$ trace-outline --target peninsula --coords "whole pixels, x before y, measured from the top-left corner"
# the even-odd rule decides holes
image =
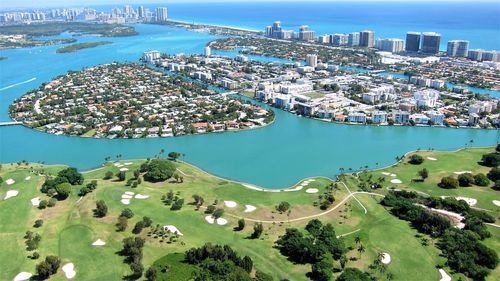
[[[121,64],[115,63],[92,67],[84,70],[63,75],[18,99],[10,108],[11,117],[27,126],[50,133],[100,138],[116,138],[169,137],[200,133],[230,131],[260,127],[274,121],[274,113],[230,97],[225,94],[221,94],[200,84],[183,79],[177,76],[168,76],[162,72],[140,64]]]

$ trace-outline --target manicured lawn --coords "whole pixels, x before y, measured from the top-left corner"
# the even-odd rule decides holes
[[[6,200],[0,200],[0,242],[3,246],[0,252],[0,280],[10,280],[21,271],[34,272],[37,261],[26,258],[31,254],[25,250],[24,234],[28,229],[43,236],[38,251],[43,259],[47,255],[59,255],[64,263],[73,261],[77,275],[76,280],[119,280],[131,272],[117,252],[121,250],[123,238],[134,235],[130,232],[136,222],[147,216],[153,220],[153,225],[174,225],[184,234],[173,242],[152,237],[146,228],[140,235],[147,240],[144,250],[143,264],[145,268],[165,262],[175,265],[168,272],[159,274],[161,280],[187,280],[191,275],[190,266],[182,263],[183,253],[190,248],[201,246],[208,242],[216,244],[228,244],[242,256],[249,255],[258,269],[272,275],[275,279],[308,280],[305,274],[311,270],[310,265],[297,265],[290,262],[273,247],[276,240],[289,227],[303,228],[312,217],[323,212],[316,205],[318,198],[332,182],[324,178],[317,178],[301,190],[293,192],[265,192],[249,189],[238,183],[214,177],[188,164],[177,162],[178,173],[183,176],[183,183],[171,181],[156,183],[143,182],[136,188],[125,186],[126,181],[103,180],[105,173],[110,170],[115,174],[124,167],[128,169],[126,178],[130,178],[143,161],[124,161],[120,164],[131,163],[120,168],[111,163],[100,169],[84,173],[85,184],[94,179],[98,181],[98,188],[81,199],[77,194],[81,186],[75,186],[69,199],[57,203],[56,207],[40,210],[32,206],[30,201],[33,197],[48,198],[38,191],[45,177],[36,175],[30,169],[55,175],[63,166],[43,166],[36,164],[18,166],[4,164],[0,174],[4,180],[0,188],[0,199],[11,189],[20,191],[19,196]],[[436,265],[443,265],[445,261],[439,254],[433,240],[427,237],[430,245],[422,246],[422,240],[407,222],[397,219],[378,203],[381,198],[365,194],[355,195],[367,210],[366,214],[356,201],[349,199],[342,205],[336,206],[349,195],[344,186],[340,184],[335,192],[334,210],[321,215],[319,219],[334,225],[337,235],[355,232],[344,237],[347,246],[354,247],[347,255],[355,259],[348,262],[347,267],[357,267],[373,273],[381,280],[387,280],[386,272],[390,272],[396,280],[422,280],[423,276],[435,281],[440,278]],[[478,206],[489,210],[498,218],[500,209],[490,202],[499,194],[490,188],[471,187],[452,190],[441,189],[437,185],[441,177],[457,171],[467,170],[486,173],[489,169],[476,164],[481,155],[493,149],[472,149],[456,153],[422,152],[423,157],[436,157],[437,161],[426,160],[420,165],[402,164],[382,170],[370,172],[375,178],[383,176],[382,172],[394,173],[404,183],[399,185],[391,184],[392,177],[388,176],[383,188],[373,191],[384,195],[392,187],[415,190],[437,196],[465,196],[479,199]],[[216,208],[224,208],[228,224],[224,226],[206,223],[204,209],[196,210],[192,203],[194,193],[205,199],[204,207],[216,203]],[[388,252],[392,259],[385,273],[376,272],[369,267],[380,252]],[[186,201],[180,211],[173,211],[160,200],[170,190]],[[128,229],[117,233],[115,224],[120,213],[127,206],[136,214],[128,223]],[[261,221],[282,221],[274,223],[264,223],[264,233],[260,239],[249,239],[254,224],[252,220]],[[109,210],[105,218],[94,218],[93,211],[96,200],[105,200]],[[496,228],[488,227],[493,235],[483,243],[499,252],[500,231]],[[148,199],[131,199],[130,205],[124,205],[120,201],[125,191],[148,195]],[[410,182],[424,166],[430,171],[430,178],[423,183]],[[291,206],[290,214],[279,214],[274,208],[282,201],[290,202]],[[352,191],[359,191],[357,178],[347,176],[344,181]],[[247,219],[244,231],[233,231],[240,217]],[[354,239],[358,234],[366,251],[360,255]],[[98,238],[108,243],[102,247],[95,247],[91,245]],[[36,229],[32,226],[36,219],[44,219],[42,228]],[[50,280],[66,280],[61,270]],[[236,208],[229,208],[224,205],[225,200],[237,202]],[[245,205],[254,205],[257,209],[253,212],[245,213]],[[320,191],[314,195],[305,192],[308,188],[316,188]],[[499,274],[498,268],[488,280],[496,280]],[[4,181],[10,178],[17,182],[8,187]],[[463,276],[453,275],[454,280]]]

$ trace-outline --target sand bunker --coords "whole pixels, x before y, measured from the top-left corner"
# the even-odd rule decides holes
[[[8,185],[11,185],[15,183],[16,182],[12,179],[8,179],[4,182]]]
[[[178,228],[172,225],[166,225],[162,227],[164,228],[163,229],[175,234],[175,233],[180,236],[183,236],[183,234],[177,229]]]
[[[71,279],[75,277],[76,275],[76,271],[74,269],[74,264],[72,263],[67,263],[62,267],[62,271],[64,272],[67,279]]]
[[[17,196],[20,193],[16,190],[8,190],[6,194],[4,200],[6,200],[13,197]]]
[[[252,212],[256,210],[256,207],[252,205],[245,205],[245,211],[243,212],[247,213]]]
[[[28,176],[24,179],[27,181],[31,179],[31,176]]]
[[[147,195],[138,194],[133,198],[138,199],[147,199],[150,197]]]
[[[237,203],[233,201],[224,201],[224,205],[229,208],[235,208],[237,205]]]
[[[133,195],[136,193],[128,191],[124,193],[127,195]]]
[[[99,239],[92,243],[92,246],[102,246],[106,245],[106,241],[105,243],[103,240]]]
[[[121,203],[125,205],[129,205],[130,203],[130,199],[121,199]]]
[[[124,163],[125,166],[129,166],[133,164],[132,162],[128,162]]]
[[[310,188],[308,189],[304,192],[312,194],[314,193],[318,193],[320,191],[316,188]]]
[[[432,157],[427,157],[428,160],[433,161],[437,161],[437,159]]]
[[[459,175],[468,173],[472,173],[472,171],[456,171],[458,172],[454,172],[454,174]]]
[[[389,264],[391,261],[391,256],[387,253],[382,253],[381,262],[384,264]]]
[[[397,177],[397,175],[395,174],[390,174],[391,177]]]
[[[382,172],[383,175],[388,176],[391,174],[387,172]]]
[[[500,201],[498,200],[494,200],[492,201],[494,205],[499,206],[500,206]]]
[[[205,217],[205,220],[210,224],[214,224],[215,220],[214,219],[211,215],[209,215]]]
[[[128,168],[121,168],[119,171],[125,172],[129,170]]]
[[[462,200],[466,202],[469,206],[475,206],[477,203],[477,199],[465,197],[455,197],[457,201],[458,200]]]
[[[123,194],[122,197],[122,199],[131,199],[135,196],[131,195]]]
[[[439,269],[439,273],[441,274],[441,278],[440,281],[450,281],[452,280],[450,276],[442,269]]]
[[[14,281],[21,281],[28,280],[34,275],[28,272],[19,272],[21,273],[17,274],[13,280]]]
[[[31,199],[31,204],[36,207],[38,207],[40,203],[40,201],[41,201],[39,197],[34,197],[36,198]]]
[[[396,184],[400,184],[403,182],[401,180],[397,179],[393,179],[389,182]]]
[[[217,220],[217,224],[220,225],[225,225],[229,222],[225,219],[223,218],[218,218]]]

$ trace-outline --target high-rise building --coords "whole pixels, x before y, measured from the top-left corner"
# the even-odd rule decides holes
[[[330,42],[330,35],[323,35],[318,37],[318,42],[324,44],[329,44]]]
[[[408,32],[406,35],[406,43],[405,50],[408,52],[418,52],[420,48],[420,45],[421,33],[417,32]]]
[[[374,47],[374,33],[373,31],[365,30],[360,32],[360,46],[365,47],[370,47],[368,48]]]
[[[404,51],[404,41],[401,39],[395,38],[392,38],[388,39],[382,39],[377,41],[377,48],[383,51],[395,53],[399,53],[403,51]]]
[[[315,67],[317,66],[317,55],[312,54],[308,54],[306,57],[306,63],[308,66]]]
[[[311,41],[315,39],[315,32],[308,29],[310,28],[306,25],[304,25],[299,28],[299,38],[297,39],[304,41]]]
[[[359,46],[360,42],[360,33],[358,32],[353,32],[355,33],[350,33],[348,37],[348,46],[352,46],[351,47],[355,46]]]
[[[482,61],[483,52],[485,52],[485,51],[480,49],[476,49],[474,50],[469,50],[468,53],[468,58],[472,60],[478,61]]]
[[[433,32],[425,32],[423,33],[422,34],[422,45],[421,50],[423,53],[430,54],[438,54],[440,45],[441,36],[439,33]]]
[[[272,26],[266,26],[265,32],[265,36],[270,37],[272,37]]]
[[[204,53],[205,57],[210,57],[211,55],[211,50],[210,46],[206,46],[204,49]]]
[[[484,51],[482,55],[482,61],[488,61],[499,62],[500,60],[500,53],[499,53],[496,51]]]
[[[156,17],[157,21],[163,22],[168,20],[168,11],[166,7],[158,7],[156,10]]]
[[[330,43],[335,46],[344,46],[348,44],[348,41],[349,35],[345,34],[334,34],[330,36]]]
[[[447,55],[450,57],[468,57],[469,41],[461,40],[451,40],[453,41],[448,41],[447,48]]]
[[[138,17],[141,18],[141,19],[146,17],[145,13],[144,6],[139,6],[138,9]]]

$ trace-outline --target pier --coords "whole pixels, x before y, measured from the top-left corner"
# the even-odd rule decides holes
[[[22,125],[22,122],[10,121],[12,122],[0,122],[0,127],[3,126],[9,126]]]

